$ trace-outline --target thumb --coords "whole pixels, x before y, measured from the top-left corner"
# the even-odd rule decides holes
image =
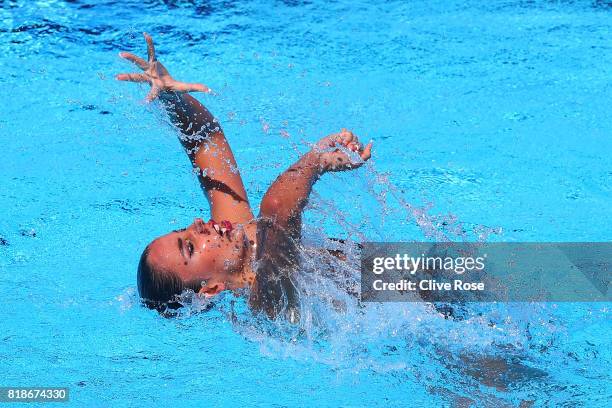
[[[364,150],[360,153],[360,157],[365,161],[369,160],[371,157],[371,151],[373,143],[371,140],[365,147]]]

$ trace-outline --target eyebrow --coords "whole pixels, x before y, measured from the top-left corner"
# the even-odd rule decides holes
[[[182,228],[182,229],[173,230],[172,232],[177,233],[183,232],[186,231],[186,228]]]

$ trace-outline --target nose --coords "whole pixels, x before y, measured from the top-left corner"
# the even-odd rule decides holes
[[[192,226],[195,231],[201,234],[205,232],[205,224],[201,218],[195,218],[193,223]]]

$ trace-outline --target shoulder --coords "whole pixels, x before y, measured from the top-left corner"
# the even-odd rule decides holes
[[[298,254],[299,238],[295,238],[287,229],[275,222],[272,218],[266,217],[260,217],[257,221],[257,241],[256,260],[261,260],[272,261],[278,266],[284,266],[293,265],[297,262]]]

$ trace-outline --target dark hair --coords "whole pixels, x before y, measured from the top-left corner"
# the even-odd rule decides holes
[[[137,274],[137,284],[140,297],[144,305],[149,308],[154,309],[161,313],[180,308],[182,306],[177,297],[186,289],[190,289],[197,293],[200,289],[200,285],[193,282],[185,282],[173,272],[168,270],[158,269],[149,263],[149,246],[147,246],[140,257]]]

